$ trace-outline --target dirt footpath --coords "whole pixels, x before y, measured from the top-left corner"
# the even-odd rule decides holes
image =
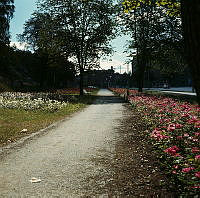
[[[154,155],[140,132],[145,130],[138,115],[130,117],[132,113],[127,106],[120,98],[116,97],[108,90],[99,90],[99,97],[94,104],[61,123],[56,127],[48,131],[41,136],[33,138],[25,144],[16,147],[5,152],[4,155],[0,155],[0,197],[10,197],[14,198],[35,197],[39,198],[54,197],[151,197],[174,197],[164,189],[159,188],[160,180],[165,180],[156,167],[156,163]],[[35,184],[33,177],[37,179]]]

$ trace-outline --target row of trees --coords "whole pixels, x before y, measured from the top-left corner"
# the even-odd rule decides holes
[[[44,86],[46,81],[45,72],[50,76],[49,82],[53,82],[52,86],[57,86],[60,78],[64,71],[73,75],[77,72],[80,74],[80,82],[81,94],[83,94],[83,74],[85,70],[97,67],[101,56],[112,52],[108,42],[116,36],[116,26],[117,22],[125,31],[130,33],[132,38],[129,48],[132,49],[133,61],[137,65],[136,75],[138,83],[139,91],[142,91],[143,85],[144,73],[147,68],[158,68],[166,73],[171,73],[183,71],[188,65],[192,73],[194,86],[197,93],[198,102],[200,103],[200,83],[199,76],[200,72],[199,59],[199,27],[198,23],[199,15],[199,1],[169,0],[118,0],[118,5],[114,5],[112,0],[39,0],[37,10],[25,24],[24,32],[19,36],[19,40],[28,44],[32,49],[37,57],[40,61],[39,68],[41,75],[36,77],[40,81],[40,86]],[[14,11],[13,0],[2,0],[0,4],[0,21],[1,25],[0,34],[1,71],[6,70],[7,66],[9,49],[8,45],[9,41],[9,23]]]
[[[162,58],[166,55],[170,57],[169,64],[173,65],[174,69],[179,65],[179,70],[185,66],[188,65],[192,74],[193,81],[193,85],[196,91],[198,103],[200,104],[200,60],[199,62],[200,56],[198,52],[199,48],[200,38],[199,31],[200,33],[200,27],[198,21],[200,14],[200,2],[197,0],[192,1],[178,0],[123,0],[122,3],[124,8],[123,12],[127,13],[126,20],[126,24],[132,33],[133,43],[132,47],[136,50],[136,63],[138,67],[139,84],[139,91],[142,91],[144,71],[148,65],[152,65],[152,62],[159,61],[159,54]],[[165,61],[165,68],[168,61]]]
[[[99,60],[102,55],[110,53],[111,49],[108,42],[114,37],[115,17],[115,7],[112,0],[67,0],[63,1],[55,0],[42,0],[38,2],[38,9],[25,24],[25,28],[23,34],[19,35],[20,41],[28,43],[29,46],[42,57],[44,61],[44,65],[56,68],[61,64],[57,60],[63,59],[64,60],[72,60],[76,65],[76,70],[80,75],[80,94],[83,95],[83,74],[85,70],[99,66]],[[42,56],[46,55],[46,59]]]
[[[186,66],[185,62],[183,59],[183,38],[181,32],[181,26],[180,17],[167,15],[166,14],[165,8],[151,4],[141,3],[139,6],[129,12],[124,14],[124,9],[122,12],[123,23],[126,27],[124,31],[126,32],[128,31],[131,35],[132,39],[129,46],[133,60],[132,60],[134,68],[133,69],[133,74],[138,83],[139,91],[142,91],[144,80],[144,74],[146,70],[158,70],[163,73],[170,78],[171,74],[179,73],[183,72]]]
[[[59,87],[61,82],[65,84],[74,78],[76,72],[75,69],[75,65],[64,57],[58,54],[53,55],[45,53],[45,51],[40,49],[34,50],[34,53],[25,51],[21,51],[14,47],[10,47],[9,43],[10,43],[9,25],[14,13],[14,0],[1,0],[0,5],[0,74],[1,78],[6,79],[7,83],[13,88],[17,89],[24,88],[23,82],[31,84],[37,83],[40,88],[44,87],[48,88],[53,87]],[[42,25],[44,25],[45,18]],[[48,59],[48,64],[46,63]],[[42,24],[42,20],[40,24]],[[36,26],[39,24],[35,24]]]

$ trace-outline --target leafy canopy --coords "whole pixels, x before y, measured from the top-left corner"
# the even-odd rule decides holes
[[[0,0],[0,42],[5,44],[9,43],[9,26],[10,20],[13,16],[14,10],[14,0]]]
[[[127,13],[132,10],[134,10],[142,6],[143,5],[148,5],[160,7],[164,7],[166,9],[166,13],[169,15],[178,16],[180,15],[180,0],[123,0],[122,4],[124,9],[124,12]]]

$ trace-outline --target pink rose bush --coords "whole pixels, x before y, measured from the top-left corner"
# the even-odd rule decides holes
[[[127,93],[127,89],[125,88],[109,88],[110,90],[120,95],[128,94]],[[130,95],[134,95],[138,93],[136,90],[128,90],[128,91]]]
[[[199,193],[200,185],[200,108],[198,105],[194,105],[187,102],[182,102],[178,100],[168,97],[140,94],[135,91],[129,97],[129,101],[135,109],[140,112],[144,119],[144,124],[146,124],[150,130],[146,131],[150,131],[149,136],[150,140],[159,154],[161,161],[162,166],[170,177],[177,190],[178,188],[180,193],[189,193],[195,195]],[[117,92],[117,88],[113,91]]]
[[[127,91],[127,89],[123,88],[109,88],[110,90],[120,95],[122,95],[126,93]]]
[[[176,156],[180,156],[180,154],[176,153],[180,150],[177,146],[174,146],[170,147],[164,150],[164,152],[170,154],[168,155]]]
[[[198,172],[196,172],[195,175],[197,178],[200,178],[200,171]]]

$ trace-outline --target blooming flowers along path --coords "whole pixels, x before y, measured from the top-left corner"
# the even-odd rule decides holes
[[[78,88],[68,88],[66,89],[61,89],[54,92],[45,93],[41,92],[37,93],[32,92],[32,93],[11,92],[6,92],[0,93],[0,108],[14,109],[33,110],[41,110],[50,112],[54,112],[65,107],[70,103],[67,103],[74,100],[73,95],[78,95],[80,91]],[[98,89],[90,88],[86,88],[85,90],[90,93],[97,90]]]
[[[130,92],[129,100],[135,110],[139,111],[143,116],[145,122],[149,127],[147,136],[148,135],[155,148],[159,154],[161,166],[165,172],[171,179],[173,185],[180,193],[188,195],[197,195],[200,190],[200,115],[200,107],[186,102],[183,102],[170,98],[158,96],[139,94],[135,91],[133,89],[131,94]],[[119,94],[125,94],[127,90],[123,89],[117,89],[113,89],[113,91]]]
[[[10,92],[0,93],[0,108],[13,109],[33,110],[41,110],[51,112],[57,111],[57,110],[67,106],[68,104],[68,102],[61,102],[57,100],[54,100],[50,99],[48,95],[44,93],[36,94],[30,93]]]

